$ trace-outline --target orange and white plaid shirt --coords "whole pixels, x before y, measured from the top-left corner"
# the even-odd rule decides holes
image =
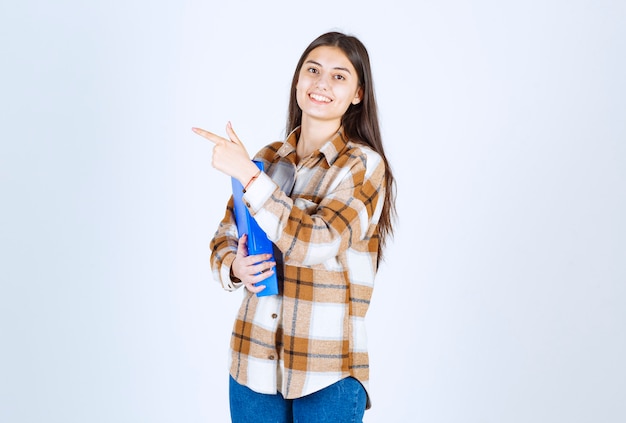
[[[275,394],[278,390],[286,399],[298,398],[320,390],[348,376],[356,377],[368,390],[369,363],[364,319],[370,303],[378,261],[379,234],[378,226],[385,195],[385,167],[381,156],[367,146],[347,140],[341,131],[312,155],[298,163],[296,159],[296,142],[300,132],[296,128],[285,141],[271,144],[262,149],[254,158],[264,162],[265,170],[248,188],[243,198],[252,215],[274,244],[280,295],[258,297],[246,290],[232,331],[230,373],[235,380],[257,392]],[[214,275],[226,290],[234,290],[243,285],[230,279],[230,268],[236,254],[238,237],[231,198],[224,217],[211,243],[211,263]]]

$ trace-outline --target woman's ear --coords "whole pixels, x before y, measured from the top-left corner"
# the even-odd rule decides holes
[[[359,87],[355,96],[353,100],[352,99],[352,104],[355,105],[359,104],[361,102],[363,94],[363,90],[362,87]]]

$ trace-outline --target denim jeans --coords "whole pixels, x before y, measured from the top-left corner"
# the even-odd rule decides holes
[[[274,395],[257,393],[247,387],[239,384],[230,376],[230,405],[231,419],[233,423],[361,423],[365,411],[366,401],[366,393],[360,382],[350,376],[328,387],[304,397],[291,400],[284,399],[280,392]]]

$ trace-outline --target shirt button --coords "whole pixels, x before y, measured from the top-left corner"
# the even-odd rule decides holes
[[[270,355],[268,358],[271,360],[274,360],[275,358],[275,356],[274,355]]]
[[[275,312],[271,317],[274,319],[276,319],[278,316]]]
[[[250,203],[248,202],[246,202],[245,205],[249,208],[250,207]]]

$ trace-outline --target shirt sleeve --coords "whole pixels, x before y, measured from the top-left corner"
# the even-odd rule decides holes
[[[234,291],[243,285],[244,283],[231,280],[230,275],[231,267],[236,255],[238,242],[238,234],[235,222],[233,201],[232,196],[227,205],[225,214],[219,225],[217,230],[210,243],[211,255],[210,261],[214,279],[219,282],[226,291]]]
[[[363,153],[356,156],[345,168],[340,170],[327,195],[313,209],[305,207],[301,208],[273,182],[269,176],[263,173],[248,189],[244,196],[244,201],[252,214],[271,240],[281,251],[286,259],[310,266],[322,263],[351,247],[355,243],[365,240],[375,233],[382,205],[379,199],[384,197],[384,184],[385,172],[384,163],[378,154],[372,152],[367,155]]]

